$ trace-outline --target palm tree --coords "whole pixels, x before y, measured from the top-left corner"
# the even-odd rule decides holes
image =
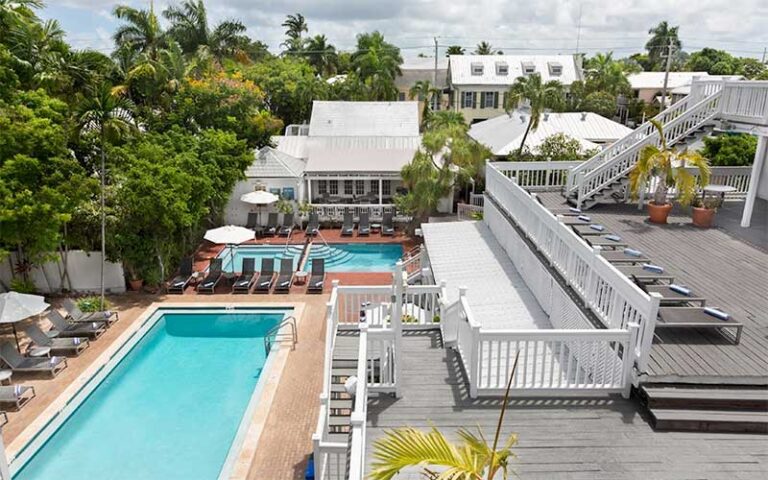
[[[207,49],[210,54],[220,62],[223,58],[235,56],[244,51],[250,40],[244,33],[246,29],[245,25],[238,21],[231,20],[221,22],[212,28],[208,25],[207,12],[203,0],[186,0],[179,6],[174,5],[170,6],[163,12],[163,16],[171,23],[168,34],[179,43],[185,54],[195,54],[202,48]]]
[[[648,50],[649,63],[656,69],[662,65],[662,56],[667,54],[670,41],[676,52],[681,52],[682,44],[678,37],[678,26],[672,27],[666,21],[662,21],[656,26],[650,29],[648,33],[652,36],[645,45],[646,50]]]
[[[308,32],[308,27],[304,15],[297,13],[294,15],[288,14],[281,26],[286,28],[285,35],[290,39],[297,39],[302,37],[302,33]]]
[[[547,109],[560,107],[564,100],[564,88],[560,82],[553,80],[543,83],[540,74],[536,73],[525,77],[518,77],[509,89],[507,93],[504,107],[508,114],[519,106],[522,102],[526,101],[530,110],[529,120],[518,151],[518,156],[522,155],[525,142],[530,131],[537,129],[540,121],[541,114]]]
[[[422,121],[422,127],[425,126],[429,119],[431,111],[435,101],[439,101],[442,91],[436,87],[428,80],[419,80],[409,89],[409,100],[417,99],[423,102]]]
[[[371,100],[394,100],[397,95],[397,89],[395,85],[395,79],[401,73],[400,68],[402,61],[399,48],[385,41],[383,36],[380,32],[376,31],[371,33],[365,33],[357,35],[357,50],[352,56],[352,65],[357,76],[366,86],[370,93]]]
[[[164,34],[152,7],[149,11],[120,5],[116,7],[113,12],[116,17],[125,23],[118,28],[113,37],[118,49],[123,48],[136,53],[143,53],[156,60],[158,50],[164,45]]]
[[[0,32],[8,31],[12,26],[31,21],[36,19],[33,9],[43,8],[44,5],[42,0],[0,0]]]
[[[606,53],[608,54],[599,53],[585,62],[585,66],[587,81],[591,90],[598,91],[604,91],[615,95],[626,92],[631,88],[623,67],[622,63],[615,61],[612,56],[613,52]]]
[[[308,40],[306,44],[306,49],[305,53],[308,61],[315,69],[319,74],[327,77],[335,74],[337,70],[338,58],[336,50],[334,46],[328,43],[325,35],[316,35]]]
[[[466,123],[464,116],[461,112],[450,110],[444,110],[436,112],[432,112],[429,119],[424,126],[425,130],[433,130],[457,125],[464,126]]]
[[[503,52],[499,51],[494,52],[492,45],[485,41],[481,41],[477,46],[473,54],[478,55],[487,55],[500,54]]]
[[[134,125],[132,112],[133,104],[125,98],[114,94],[111,85],[105,82],[92,89],[79,107],[77,114],[78,122],[78,131],[82,134],[94,133],[98,135],[100,158],[100,185],[101,237],[101,277],[100,290],[101,308],[104,308],[105,287],[104,282],[104,271],[106,259],[106,222],[105,199],[106,177],[106,145],[108,141],[113,141],[127,133]]]
[[[16,60],[26,71],[28,80],[33,88],[60,79],[62,67],[61,57],[69,50],[64,40],[65,33],[56,20],[48,20],[42,23],[36,21],[15,23],[11,28],[9,34],[9,50]]]
[[[466,50],[462,47],[457,45],[452,45],[447,48],[446,53],[447,56],[454,55],[464,55]]]

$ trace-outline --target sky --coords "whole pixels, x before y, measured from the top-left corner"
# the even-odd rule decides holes
[[[441,47],[454,44],[466,47],[469,53],[482,39],[509,54],[562,53],[614,51],[614,57],[623,57],[640,51],[648,37],[647,30],[663,19],[679,26],[683,49],[689,52],[709,47],[727,50],[735,55],[761,58],[768,42],[768,0],[430,0],[207,0],[209,20],[238,19],[247,26],[249,36],[267,43],[271,51],[277,53],[284,38],[284,28],[280,26],[287,14],[300,12],[307,18],[310,35],[323,34],[340,50],[353,50],[356,33],[378,30],[391,42],[400,47],[405,59],[434,54],[434,37]],[[116,4],[125,4],[140,8],[148,8],[151,0],[47,0],[41,18],[56,18],[68,34],[68,40],[77,48],[93,48],[108,54],[112,49],[111,35],[120,23],[110,14]],[[155,0],[155,8],[158,13],[175,0]]]

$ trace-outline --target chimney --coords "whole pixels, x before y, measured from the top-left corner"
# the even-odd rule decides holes
[[[581,112],[581,121],[585,121],[587,116],[587,112]]]
[[[544,121],[548,121],[549,113],[550,112],[545,112],[543,118]]]

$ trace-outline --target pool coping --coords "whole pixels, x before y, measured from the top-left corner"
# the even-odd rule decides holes
[[[305,304],[300,302],[228,302],[208,303],[154,302],[143,311],[123,333],[114,341],[63,390],[6,448],[6,457],[10,465],[12,475],[16,474],[83,402],[101,382],[144,336],[154,325],[159,317],[152,321],[158,310],[168,309],[191,310],[219,309],[231,307],[256,310],[283,309],[292,309],[298,329],[304,316]],[[262,370],[267,374],[260,377],[252,393],[221,470],[219,478],[245,480],[271,408],[290,349],[288,345],[277,343],[273,347]],[[38,446],[25,453],[28,445],[38,441]],[[88,384],[101,374],[102,378],[93,385]],[[20,453],[25,456],[19,464]],[[46,436],[45,429],[50,429]]]

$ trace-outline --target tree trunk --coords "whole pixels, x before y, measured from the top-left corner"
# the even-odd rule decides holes
[[[533,121],[533,116],[529,117],[529,121],[522,139],[521,142],[520,146],[518,150],[518,162],[522,156],[524,145],[531,128]]]
[[[655,190],[654,195],[654,203],[658,205],[663,205],[667,203],[667,190],[665,181],[662,179],[660,179]]]
[[[104,311],[105,297],[105,266],[106,244],[105,237],[106,233],[105,194],[106,163],[105,144],[105,136],[104,127],[102,124],[100,133],[101,149],[101,186],[100,197],[101,219],[101,257],[100,286],[100,309]]]

